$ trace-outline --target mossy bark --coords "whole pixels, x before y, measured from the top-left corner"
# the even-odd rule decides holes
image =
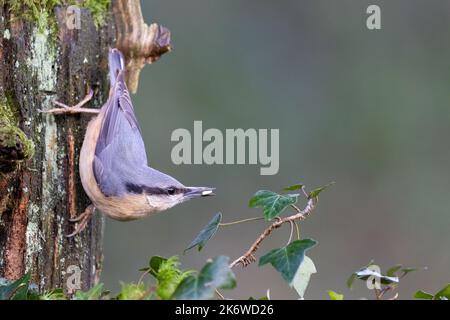
[[[103,216],[96,214],[82,234],[70,239],[64,236],[73,231],[73,224],[67,220],[83,212],[90,203],[81,186],[78,173],[78,157],[86,126],[91,116],[79,115],[56,116],[41,113],[38,111],[54,108],[52,101],[56,99],[68,104],[74,104],[85,96],[90,86],[96,92],[90,107],[100,107],[107,97],[109,86],[107,80],[107,53],[114,40],[113,22],[107,20],[103,27],[97,27],[88,9],[81,9],[81,29],[68,30],[65,21],[65,9],[57,6],[43,18],[53,19],[47,23],[40,21],[39,28],[35,21],[13,15],[6,2],[0,9],[0,277],[15,279],[30,270],[32,274],[32,282],[36,284],[40,291],[57,287],[67,289],[67,281],[75,265],[81,272],[81,289],[89,289],[98,279],[102,261]]]

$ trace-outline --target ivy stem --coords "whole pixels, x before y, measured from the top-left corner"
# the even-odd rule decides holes
[[[382,295],[380,291],[381,290],[379,290],[375,288],[374,291],[376,299],[377,300],[381,300]]]
[[[286,246],[290,244],[291,242],[294,230],[294,223],[293,221],[289,221],[290,225],[290,233],[288,241],[286,245]]]
[[[306,198],[307,199],[309,199],[309,195],[305,188],[305,186],[302,186],[301,188],[302,192]]]
[[[238,224],[251,221],[262,220],[265,218],[263,217],[253,217],[255,218],[250,218],[236,221],[225,223],[219,223],[219,226],[229,226]]]
[[[275,229],[279,228],[282,224],[297,220],[301,221],[307,218],[315,208],[317,201],[317,197],[309,198],[304,209],[302,210],[294,205],[290,205],[296,212],[295,214],[290,216],[281,218],[277,216],[277,220],[267,227],[244,254],[232,262],[228,267],[232,268],[239,264],[245,267],[257,260],[254,254],[259,248],[261,244]]]
[[[138,281],[138,284],[142,283],[144,277],[148,274],[149,274],[149,271],[151,270],[146,270],[140,277]]]
[[[293,221],[294,224],[296,229],[297,239],[298,240],[300,240],[300,232],[299,227],[297,221]]]

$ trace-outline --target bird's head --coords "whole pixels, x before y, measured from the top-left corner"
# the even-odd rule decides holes
[[[173,206],[194,198],[209,196],[214,195],[214,188],[206,187],[189,187],[184,185],[172,177],[156,170],[152,169],[152,173],[149,177],[148,181],[143,185],[135,185],[130,182],[127,186],[128,192],[143,194],[152,210],[153,211],[163,211],[173,207]]]

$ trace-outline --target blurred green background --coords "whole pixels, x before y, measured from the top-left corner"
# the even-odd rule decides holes
[[[185,184],[215,186],[218,196],[188,202],[167,212],[134,222],[124,223],[107,219],[103,281],[114,291],[119,290],[119,281],[138,281],[138,268],[144,266],[152,255],[180,255],[184,268],[200,268],[207,258],[222,254],[235,258],[242,254],[264,228],[263,221],[221,229],[200,254],[196,250],[182,255],[183,250],[216,212],[221,211],[226,221],[261,215],[261,210],[247,208],[248,200],[258,189],[278,190],[286,185],[303,182],[312,188],[334,180],[336,184],[322,195],[315,214],[301,225],[302,236],[316,239],[320,243],[308,254],[315,262],[318,273],[313,275],[305,298],[326,300],[328,288],[343,293],[349,298],[373,297],[360,282],[350,292],[344,282],[352,272],[373,259],[384,269],[397,263],[429,269],[407,276],[400,286],[400,298],[410,298],[417,288],[436,292],[450,280],[449,228],[450,220],[450,89],[450,1],[382,1],[334,1],[196,0],[184,1],[153,0],[141,2],[146,22],[159,22],[171,30],[174,50],[155,64],[145,68],[141,75],[139,91],[132,99],[142,127],[151,166],[174,176]],[[259,176],[259,166],[237,165],[175,165],[171,163],[171,132],[177,128],[193,129],[193,120],[203,120],[203,128],[280,128],[280,172],[274,176]],[[269,287],[272,299],[296,299],[297,295],[271,266],[259,268],[254,264],[246,269],[236,269],[238,287],[224,295],[233,298],[264,295]],[[379,4],[382,11],[382,30],[369,32],[366,26],[368,4]],[[258,251],[259,256],[272,248],[284,245],[289,235],[289,227],[276,232]]]

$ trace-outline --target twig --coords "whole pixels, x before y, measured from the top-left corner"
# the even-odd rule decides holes
[[[262,220],[265,218],[263,217],[257,217],[253,218],[250,218],[236,221],[225,223],[219,223],[219,226],[229,226],[238,224],[251,221]]]
[[[221,294],[219,290],[215,289],[215,293],[218,295],[221,300],[226,300],[225,297]]]
[[[251,246],[247,252],[232,262],[229,267],[232,268],[239,264],[245,267],[257,260],[254,254],[258,249],[260,245],[274,230],[278,228],[285,223],[290,223],[296,221],[296,220],[301,221],[305,219],[309,216],[314,209],[317,203],[317,198],[312,198],[308,200],[307,204],[303,210],[300,210],[297,206],[293,205],[290,206],[298,213],[284,218],[279,218],[264,230],[263,232]]]

